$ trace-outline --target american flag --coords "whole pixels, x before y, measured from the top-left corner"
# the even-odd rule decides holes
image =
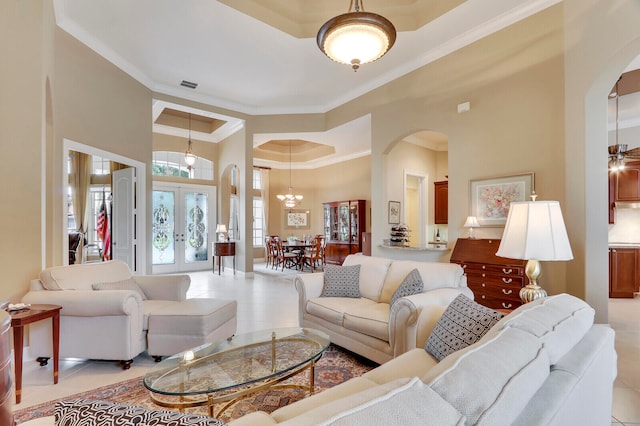
[[[103,260],[110,260],[111,252],[111,238],[110,231],[109,220],[105,198],[103,193],[102,201],[100,207],[97,219],[97,225],[96,229],[98,238],[103,241],[103,247],[102,254]]]

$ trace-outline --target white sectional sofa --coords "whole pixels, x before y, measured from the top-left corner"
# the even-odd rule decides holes
[[[411,350],[357,378],[277,410],[270,414],[259,412],[249,414],[231,422],[231,426],[288,425],[343,425],[356,426],[429,424],[434,425],[559,425],[609,425],[611,421],[613,382],[616,376],[617,357],[614,347],[614,331],[606,325],[593,325],[594,310],[581,300],[565,293],[525,304],[501,320],[476,343],[451,354],[439,362],[421,347]]]
[[[121,361],[124,368],[128,369],[134,357],[146,349],[148,354],[157,358],[174,354],[207,342],[230,337],[236,332],[237,320],[237,301],[224,299],[186,299],[190,283],[189,275],[134,276],[123,261],[110,261],[48,268],[41,272],[40,278],[32,281],[30,290],[23,298],[23,303],[38,304],[54,304],[62,306],[60,321],[60,357],[82,358]],[[42,321],[30,325],[30,352],[45,362],[52,355],[52,336],[50,323]]]
[[[542,299],[523,305],[499,321],[476,343],[451,354],[439,362],[421,347],[413,349],[359,377],[279,409],[270,414],[263,412],[251,413],[230,422],[230,426],[288,425],[295,426],[320,425],[368,426],[387,425],[485,425],[490,426],[513,425],[531,426],[544,425],[609,425],[611,421],[613,382],[616,376],[617,357],[614,347],[614,331],[606,325],[593,325],[594,310],[582,301],[566,293]],[[25,426],[55,425],[53,416],[26,422]],[[83,406],[72,417],[78,422],[82,421]],[[116,416],[123,410],[111,410]]]
[[[324,281],[324,273],[298,275],[294,281],[299,297],[299,326],[322,330],[330,336],[331,342],[348,349],[378,363],[384,363],[420,345],[419,342],[424,342],[444,310],[453,299],[461,293],[472,299],[473,294],[466,284],[466,278],[461,267],[456,264],[399,260],[357,254],[348,256],[342,266],[360,265],[359,286],[361,298],[339,297],[321,297]],[[389,303],[396,289],[413,269],[418,269],[424,285],[422,293],[401,298],[391,308]]]

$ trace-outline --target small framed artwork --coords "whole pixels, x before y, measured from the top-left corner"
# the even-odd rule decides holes
[[[534,172],[530,172],[521,174],[472,180],[470,182],[470,216],[475,216],[480,226],[487,227],[499,227],[505,225],[511,202],[526,201],[530,200],[530,196],[535,189]]]
[[[287,210],[285,214],[285,229],[309,229],[309,211],[303,210]]]
[[[398,201],[389,201],[388,206],[388,223],[391,224],[399,224],[400,222],[400,215],[401,203]]]

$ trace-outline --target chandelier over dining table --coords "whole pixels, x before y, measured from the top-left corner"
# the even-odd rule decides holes
[[[295,194],[292,187],[291,178],[291,140],[289,140],[289,185],[285,194],[278,194],[277,197],[283,204],[287,208],[292,208],[299,204],[303,200],[303,195]]]

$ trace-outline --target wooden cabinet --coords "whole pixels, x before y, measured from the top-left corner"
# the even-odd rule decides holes
[[[10,333],[11,317],[4,311],[0,309],[0,425],[14,425],[14,418],[12,412],[12,361],[12,356],[10,342]]]
[[[639,291],[638,268],[638,261],[640,249],[636,248],[609,248],[609,297],[616,298],[633,298],[635,292]]]
[[[341,265],[346,257],[350,254],[357,253],[362,251],[362,234],[365,230],[366,224],[365,200],[351,200],[345,201],[324,203],[324,232],[326,241],[325,252],[325,258],[327,263]]]
[[[473,292],[477,302],[493,309],[514,309],[523,304],[518,294],[520,290],[526,283],[526,278],[524,274],[526,260],[503,258],[495,255],[500,245],[500,239],[457,239],[450,261],[461,265],[467,277],[467,284]]]
[[[609,223],[614,223],[614,208],[616,202],[640,202],[640,161],[626,163],[625,168],[615,172],[609,171]]]
[[[434,182],[434,224],[448,224],[448,181],[441,181],[439,182]]]

